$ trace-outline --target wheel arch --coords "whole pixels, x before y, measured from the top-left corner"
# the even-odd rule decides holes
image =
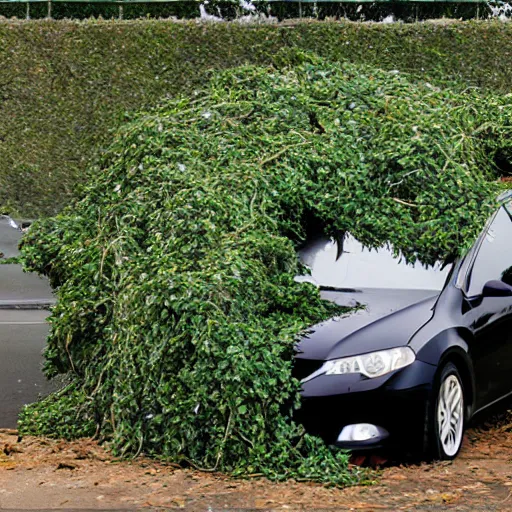
[[[466,405],[466,420],[470,419],[474,410],[476,393],[476,389],[473,365],[469,353],[469,348],[472,342],[473,334],[466,328],[461,327],[459,328],[452,328],[442,332],[435,337],[420,350],[417,355],[418,359],[437,366],[435,378],[437,378],[441,370],[448,362],[452,362],[457,368],[463,381],[464,392]]]

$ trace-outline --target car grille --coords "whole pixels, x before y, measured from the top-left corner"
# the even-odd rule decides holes
[[[292,376],[300,380],[304,379],[310,375],[321,367],[324,361],[320,360],[311,360],[307,359],[295,358],[292,372]]]

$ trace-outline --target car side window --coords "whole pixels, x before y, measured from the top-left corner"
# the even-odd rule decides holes
[[[511,217],[505,208],[501,207],[492,222],[488,227],[469,275],[466,287],[467,291],[467,295],[471,297],[481,295],[484,285],[491,280],[499,280],[512,286],[512,221]]]

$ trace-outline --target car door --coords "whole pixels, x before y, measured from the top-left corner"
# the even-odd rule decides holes
[[[483,290],[486,283],[492,280],[498,280],[512,286],[512,220],[509,210],[504,206],[498,210],[480,241],[480,246],[466,279],[465,290],[468,320],[467,324],[474,333],[475,341],[470,349],[475,371],[476,395],[476,409],[482,408],[512,391],[512,296],[498,297],[483,296]]]

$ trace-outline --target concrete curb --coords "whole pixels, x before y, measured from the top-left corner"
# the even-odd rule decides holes
[[[35,310],[48,309],[56,303],[56,300],[48,299],[37,299],[33,300],[12,301],[4,300],[0,300],[0,310]]]

